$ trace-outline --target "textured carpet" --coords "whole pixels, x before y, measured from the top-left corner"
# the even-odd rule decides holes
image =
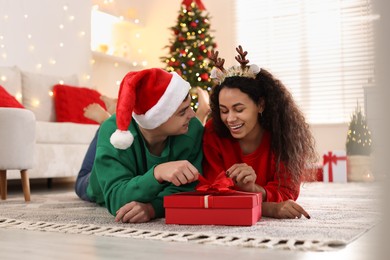
[[[327,251],[343,248],[370,229],[381,220],[379,205],[380,186],[376,183],[350,183],[346,184],[326,183],[308,183],[302,186],[300,197],[297,201],[311,214],[311,219],[279,220],[267,218],[262,218],[256,225],[249,227],[213,226],[166,225],[163,218],[149,223],[139,224],[123,224],[114,222],[114,217],[109,214],[106,209],[78,199],[74,193],[70,191],[55,192],[51,191],[32,195],[32,202],[25,203],[21,194],[11,196],[5,201],[0,201],[0,228],[12,228],[52,232],[75,233],[91,235],[138,238],[143,239],[155,239],[169,241],[216,244],[230,246],[273,248],[292,250]]]

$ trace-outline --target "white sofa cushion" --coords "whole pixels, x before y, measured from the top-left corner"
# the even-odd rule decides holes
[[[36,117],[37,121],[55,122],[55,113],[53,97],[51,95],[53,86],[57,84],[79,85],[79,84],[77,75],[65,76],[57,76],[34,73],[22,71],[21,73],[22,77],[22,90],[23,98],[22,102],[25,107],[30,110],[33,111]]]
[[[20,102],[22,102],[21,98],[22,94],[22,87],[21,72],[17,66],[10,67],[6,67],[0,66],[0,85],[2,85],[7,91],[9,93],[16,98]]]
[[[37,121],[36,124],[36,143],[59,144],[89,144],[93,138],[99,126],[100,125],[85,124],[69,123],[51,122]]]
[[[32,169],[34,158],[35,136],[35,116],[30,110],[16,108],[0,107],[0,120],[1,124],[0,131],[0,169],[4,170],[17,169],[21,170],[26,169]]]

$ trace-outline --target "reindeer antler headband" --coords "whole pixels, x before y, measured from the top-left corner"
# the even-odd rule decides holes
[[[210,77],[217,80],[220,85],[223,82],[225,78],[230,77],[236,76],[241,77],[256,78],[256,75],[260,72],[260,68],[254,64],[247,66],[249,60],[245,58],[248,52],[243,50],[240,44],[236,49],[239,55],[235,56],[235,59],[239,62],[241,66],[233,66],[226,70],[225,70],[223,66],[225,61],[224,59],[218,57],[218,51],[212,51],[210,59],[214,64],[214,68],[212,69]]]

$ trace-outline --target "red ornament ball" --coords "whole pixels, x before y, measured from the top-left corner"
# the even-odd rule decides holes
[[[207,81],[209,78],[209,74],[207,73],[202,73],[200,76],[201,80],[203,81]]]

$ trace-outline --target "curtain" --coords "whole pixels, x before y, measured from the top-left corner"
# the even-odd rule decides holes
[[[373,14],[370,0],[236,0],[235,5],[236,36],[237,44],[241,44],[249,53],[247,57],[250,61],[268,70],[281,80],[291,92],[295,100],[305,115],[309,123],[316,124],[343,123],[348,122],[358,102],[363,109],[364,103],[364,87],[371,87],[375,85],[374,72],[374,32],[373,23],[378,17]]]

